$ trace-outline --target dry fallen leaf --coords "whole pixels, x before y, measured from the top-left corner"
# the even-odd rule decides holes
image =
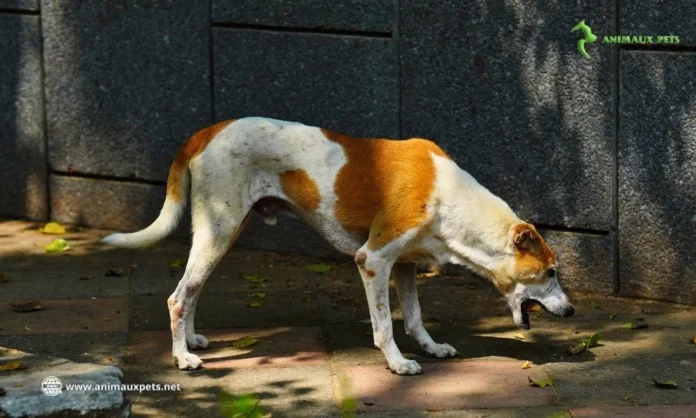
[[[520,332],[518,332],[514,334],[513,337],[519,340],[526,340],[526,338],[524,334]]]
[[[23,327],[25,328],[25,330],[29,331],[33,331],[33,329],[28,327],[28,326]]]
[[[525,361],[522,365],[521,368],[523,369],[527,369],[531,368],[531,363],[529,361]]]
[[[60,224],[56,222],[49,222],[43,227],[38,230],[44,234],[64,234],[66,233],[66,229]]]
[[[615,314],[610,314],[609,317],[610,320],[613,320],[615,316]]]
[[[4,282],[8,281],[9,276],[5,273],[0,273],[0,283],[4,283]]]
[[[429,272],[425,272],[420,274],[420,277],[423,278],[430,278],[437,277],[441,274],[440,273],[439,271],[433,271]]]
[[[2,364],[0,364],[0,372],[7,371],[11,371],[23,369],[24,367],[20,361],[13,361],[8,363]]]
[[[119,277],[124,275],[124,270],[116,268],[109,268],[105,273],[105,277]]]
[[[80,280],[85,281],[92,280],[96,277],[94,276],[83,276],[79,278]]]
[[[264,303],[262,299],[257,299],[259,300],[254,300],[249,302],[247,306],[253,308],[263,307]]]
[[[545,387],[551,387],[553,386],[553,382],[551,379],[547,379],[535,381],[528,377],[529,383],[531,386],[544,388]]]
[[[62,252],[70,250],[70,247],[66,240],[62,238],[55,240],[49,244],[43,247],[48,252]]]
[[[38,311],[42,309],[41,303],[37,300],[30,301],[21,303],[10,303],[13,311],[15,312],[24,313],[29,312]]]
[[[693,344],[696,344],[696,336],[694,336],[690,338],[690,342]]]
[[[243,348],[251,346],[257,343],[259,341],[258,340],[252,337],[247,336],[235,341],[234,340],[233,347],[238,348]]]

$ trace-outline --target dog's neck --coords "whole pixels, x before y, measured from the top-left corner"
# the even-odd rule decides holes
[[[435,157],[437,173],[436,196],[446,196],[446,199],[437,199],[437,217],[439,225],[439,235],[443,238],[449,253],[447,262],[465,265],[491,280],[495,280],[495,273],[503,266],[503,262],[513,255],[508,239],[508,233],[512,225],[522,222],[505,202],[481,185],[469,174],[451,161],[440,157]]]

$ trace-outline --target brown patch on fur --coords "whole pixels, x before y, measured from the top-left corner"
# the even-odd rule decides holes
[[[368,269],[366,272],[369,277],[374,277],[376,275],[375,271],[371,270]]]
[[[280,182],[284,192],[288,196],[292,202],[300,208],[309,211],[317,210],[321,202],[321,197],[316,182],[309,177],[305,170],[298,169],[283,172],[280,176]]]
[[[201,130],[195,134],[185,143],[180,147],[175,158],[170,167],[167,183],[167,197],[178,202],[181,198],[181,179],[184,172],[187,168],[190,160],[203,151],[206,147],[216,136],[220,131],[234,121],[234,118],[229,120],[223,121]]]
[[[540,280],[546,280],[546,276],[543,273],[551,266],[555,263],[555,257],[552,251],[533,225],[528,223],[514,225],[510,232],[514,244],[517,249],[515,271],[517,278],[523,281],[528,280],[533,275],[541,275]]]
[[[346,230],[369,237],[368,246],[372,250],[381,248],[393,241],[410,229],[423,225],[428,215],[428,203],[433,191],[435,179],[435,169],[430,153],[449,158],[435,143],[424,139],[397,140],[356,138],[322,129],[326,138],[341,145],[345,151],[348,161],[339,172],[334,187],[337,197],[335,212],[336,218]]]
[[[178,326],[177,321],[181,318],[183,314],[182,309],[183,308],[182,304],[178,303],[171,306],[169,311],[170,315],[171,328],[172,332],[176,331],[176,330]]]
[[[358,252],[355,257],[355,261],[360,267],[364,267],[365,264],[367,259],[367,255],[366,254],[362,252]]]

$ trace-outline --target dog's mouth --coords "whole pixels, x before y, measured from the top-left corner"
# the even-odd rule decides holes
[[[521,328],[527,330],[531,329],[529,319],[529,312],[532,312],[537,307],[541,307],[545,311],[549,312],[544,305],[540,302],[534,299],[529,298],[523,301],[520,305],[520,320],[517,325]]]

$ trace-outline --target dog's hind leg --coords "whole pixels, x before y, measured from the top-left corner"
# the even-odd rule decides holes
[[[194,312],[202,287],[212,271],[234,241],[244,225],[250,205],[234,202],[238,210],[231,209],[222,201],[198,201],[195,191],[192,195],[193,221],[193,241],[185,272],[175,291],[168,300],[173,343],[171,352],[179,369],[194,369],[200,367],[202,363],[199,357],[188,352],[188,346],[192,348],[203,348],[207,346],[207,340],[202,335],[194,334]],[[207,193],[200,193],[200,197],[211,195]],[[241,199],[241,195],[234,195],[235,199]]]
[[[423,325],[417,290],[415,275],[415,264],[410,263],[406,264],[395,264],[392,270],[392,275],[404,317],[405,332],[413,337],[429,355],[440,358],[452,357],[458,354],[456,349],[448,344],[438,344],[431,337]]]

